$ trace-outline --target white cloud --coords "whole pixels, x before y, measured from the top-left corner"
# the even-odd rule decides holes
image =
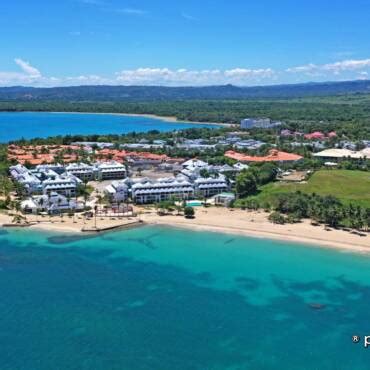
[[[199,85],[222,84],[228,83],[243,84],[250,82],[273,77],[275,73],[272,69],[248,69],[238,68],[222,71],[217,69],[209,70],[195,70],[179,69],[175,70],[167,68],[139,68],[134,70],[124,70],[116,74],[116,79],[119,83],[126,84],[142,84],[175,85]]]
[[[318,65],[310,63],[310,64],[294,67],[286,69],[286,72],[291,73],[303,73],[309,75],[315,75],[332,74],[337,75],[343,72],[347,72],[363,70],[363,69],[370,68],[370,59],[364,59],[362,60],[345,60],[326,64]]]
[[[0,85],[7,86],[7,85],[26,84],[32,84],[39,81],[43,79],[41,72],[37,68],[33,67],[30,63],[19,58],[14,59],[14,61],[20,68],[22,72],[4,71],[0,71]]]
[[[322,69],[328,71],[335,73],[338,73],[342,71],[350,71],[359,70],[370,67],[370,59],[365,59],[363,60],[346,60],[334,63],[322,65]]]
[[[40,78],[41,76],[41,75],[40,71],[36,68],[30,65],[30,63],[19,58],[17,58],[14,60],[17,65],[22,69],[24,73],[30,77],[35,78]]]
[[[286,69],[286,72],[293,73],[303,73],[312,72],[318,69],[318,66],[314,64],[311,63],[306,65],[301,66],[293,67]]]
[[[361,71],[360,73],[359,71],[357,78],[360,80],[367,80],[369,77],[369,73],[365,71]]]
[[[112,81],[106,78],[102,77],[98,75],[82,75],[78,76],[73,76],[67,77],[63,79],[65,84],[69,84],[70,85],[74,84],[83,85],[95,85],[108,84],[112,83]]]
[[[291,67],[284,70],[274,70],[270,68],[258,68],[254,69],[239,67],[225,70],[215,69],[189,69],[181,68],[177,69],[165,68],[153,68],[143,67],[135,69],[125,69],[110,76],[102,76],[96,74],[52,77],[43,75],[40,70],[35,67],[29,62],[17,57],[14,61],[21,71],[0,71],[0,86],[18,85],[41,86],[101,85],[147,85],[180,86],[198,86],[231,84],[240,86],[255,85],[263,85],[277,83],[314,81],[368,79],[370,75],[370,59],[356,60],[346,60],[339,62],[318,65],[312,63],[300,66]]]
[[[131,15],[138,15],[138,16],[146,14],[147,12],[141,9],[131,8],[125,8],[121,9],[117,9],[116,12]]]
[[[269,78],[274,76],[275,72],[271,68],[263,69],[254,69],[234,68],[236,69],[226,70],[223,74],[228,78],[242,79],[245,78],[254,78],[258,77],[263,78]]]

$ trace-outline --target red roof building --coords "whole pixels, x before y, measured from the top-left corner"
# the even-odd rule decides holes
[[[251,156],[236,152],[231,150],[226,152],[225,155],[226,157],[242,162],[292,162],[301,160],[303,157],[294,153],[290,153],[279,151],[275,149],[270,149],[268,156]]]
[[[304,137],[305,139],[310,140],[320,140],[325,139],[325,134],[319,131],[317,131],[309,134],[305,134]]]

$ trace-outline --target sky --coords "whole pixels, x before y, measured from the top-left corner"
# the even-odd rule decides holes
[[[0,86],[56,86],[102,84],[123,85],[148,85],[189,86],[231,84],[244,86],[365,79],[370,77],[370,0],[158,0],[0,0]]]

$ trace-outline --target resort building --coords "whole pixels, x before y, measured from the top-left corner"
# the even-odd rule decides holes
[[[304,138],[308,140],[322,140],[327,139],[334,138],[337,136],[336,132],[329,132],[326,136],[323,132],[319,131],[315,131],[315,132],[307,134],[304,135]]]
[[[207,150],[211,150],[215,149],[218,144],[178,144],[177,147],[183,149],[204,151]]]
[[[58,193],[67,197],[75,197],[77,194],[77,187],[82,181],[76,177],[72,175],[63,175],[57,177],[53,179],[47,179],[42,183],[43,193],[44,194]]]
[[[53,171],[55,173],[60,175],[65,172],[65,168],[63,165],[59,164],[40,164],[42,165],[38,165],[35,167],[36,171],[42,173],[42,172],[45,173],[49,171]]]
[[[188,160],[183,163],[182,164],[183,168],[191,169],[196,168],[203,168],[208,166],[208,163],[201,160],[195,159],[192,159]]]
[[[205,162],[200,160],[194,159],[192,159],[182,163],[183,170],[182,168],[181,173],[184,177],[185,175],[189,180],[193,181],[200,176],[200,172],[202,169],[207,170],[208,166],[209,167],[208,163]]]
[[[147,152],[128,152],[130,153],[126,153],[126,157],[127,161],[131,166],[138,167],[147,167],[156,166],[162,163],[166,162],[170,159],[167,155],[163,154],[158,154]]]
[[[94,167],[90,165],[83,163],[70,163],[65,169],[68,174],[71,174],[79,178],[80,180],[85,181],[90,181],[96,178],[96,171]]]
[[[328,149],[314,154],[314,158],[319,158],[325,160],[332,160],[353,159],[370,159],[370,148],[366,148],[360,151],[354,151],[347,149]]]
[[[111,162],[96,163],[94,167],[97,173],[97,179],[100,180],[118,179],[122,179],[126,177],[126,167],[122,164],[116,161],[109,161]]]
[[[263,142],[258,140],[248,139],[249,140],[244,140],[238,141],[232,146],[235,148],[240,149],[244,149],[253,150],[257,149],[266,144]]]
[[[8,160],[15,160],[21,164],[28,164],[36,166],[41,164],[54,163],[57,158],[63,160],[63,162],[68,163],[76,161],[77,157],[77,153],[80,149],[80,147],[72,145],[34,145],[26,146],[8,145]]]
[[[74,199],[70,199],[60,194],[52,192],[48,195],[39,195],[33,196],[21,202],[21,208],[25,213],[29,213],[36,214],[40,212],[46,212],[50,214],[57,213],[70,210],[83,210],[83,204],[79,203]]]
[[[239,172],[245,169],[247,169],[250,167],[246,164],[244,164],[240,162],[238,162],[234,164],[233,167]]]
[[[196,195],[199,195],[203,197],[210,197],[225,191],[230,190],[226,178],[222,174],[217,177],[206,177],[208,178],[201,177],[197,178],[194,182],[194,187]]]
[[[131,149],[139,149],[146,150],[155,149],[159,149],[163,148],[163,145],[159,144],[151,144],[133,143],[129,143],[125,144],[122,144],[121,146],[122,148]]]
[[[225,156],[229,158],[234,159],[241,162],[278,162],[282,163],[287,162],[295,162],[300,160],[304,157],[293,153],[282,152],[272,148],[267,156],[251,156],[240,153],[233,151],[229,151],[225,152]]]
[[[23,185],[27,194],[36,194],[40,193],[47,194],[54,192],[70,197],[76,195],[76,189],[78,184],[82,182],[81,180],[72,174],[64,173],[60,175],[58,172],[61,172],[59,166],[57,167],[42,165],[32,170],[29,169],[20,164],[9,168],[12,179]]]
[[[223,164],[225,165],[210,165],[207,167],[206,168],[209,173],[214,174],[227,174],[225,173],[233,174],[238,172],[238,170],[234,167],[227,164]]]
[[[163,178],[156,180],[149,180],[147,179],[142,182],[136,183],[132,185],[131,190],[131,195],[134,202],[138,204],[155,203],[173,198],[180,199],[188,199],[192,197],[194,193],[193,185],[188,181],[182,177],[177,177],[175,178]]]
[[[108,196],[111,202],[121,202],[127,200],[129,191],[129,188],[125,181],[123,180],[120,181],[116,180],[106,187],[104,191]]]
[[[222,192],[222,193],[215,195],[213,199],[214,199],[214,204],[217,206],[221,206],[228,207],[235,199],[235,194],[228,192]]]
[[[25,190],[27,194],[37,193],[42,191],[42,181],[27,169],[27,168],[20,164],[16,164],[18,165],[12,166],[9,168],[10,174],[13,180],[23,185]]]
[[[83,147],[84,149],[86,148],[90,148],[95,147],[101,149],[110,148],[114,148],[115,144],[114,143],[106,142],[94,142],[86,141],[83,141],[79,142],[73,142],[72,145]]]
[[[240,127],[243,129],[257,128],[261,128],[265,129],[272,128],[282,125],[282,122],[275,122],[268,118],[248,118],[241,120]]]

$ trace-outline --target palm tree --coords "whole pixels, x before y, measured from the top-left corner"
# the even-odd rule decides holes
[[[182,205],[178,204],[174,206],[176,207],[175,208],[177,212],[177,216],[178,214],[179,216],[184,209],[184,207]]]
[[[12,223],[16,223],[19,224],[23,221],[24,217],[21,215],[15,214],[17,215],[14,215],[12,222]]]
[[[97,202],[100,207],[101,210],[101,206],[103,203],[103,198],[99,193],[97,196]]]
[[[60,208],[62,201],[62,200],[59,196],[57,202],[58,206],[58,210],[60,214],[60,219],[62,223],[63,221],[63,214]]]
[[[94,210],[95,211],[94,214],[94,226],[96,230],[97,227],[97,211],[98,207],[99,206],[95,205]]]
[[[26,217],[21,215],[21,202],[17,200],[13,202],[13,206],[16,212],[15,216],[13,216],[17,219],[17,223],[20,223],[22,220],[27,221]]]
[[[1,176],[0,179],[0,193],[1,193],[6,197],[8,197],[13,188],[13,184],[7,177],[3,176]]]
[[[40,207],[36,209],[36,218],[37,222],[39,221],[38,218],[39,212],[39,208],[42,210],[43,209],[44,201],[43,197],[40,197],[38,202],[38,206]]]

